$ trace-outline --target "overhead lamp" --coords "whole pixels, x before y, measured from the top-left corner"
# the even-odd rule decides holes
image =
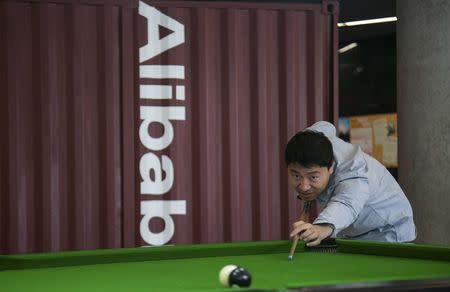
[[[358,44],[354,42],[352,43],[351,43],[348,45],[343,47],[338,50],[339,53],[343,53],[348,51],[358,46]]]
[[[348,22],[338,23],[338,27],[353,26],[364,25],[371,24],[388,22],[392,22],[397,21],[397,17],[392,17],[381,18],[362,20],[356,21],[352,21]]]

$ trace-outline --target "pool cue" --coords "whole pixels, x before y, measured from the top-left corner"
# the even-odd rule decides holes
[[[299,221],[304,221],[305,223],[307,219],[308,221],[309,214],[309,210],[311,205],[311,201],[305,201],[304,204],[303,208]],[[300,235],[296,234],[293,239],[290,251],[288,258],[288,260],[292,260],[299,240],[299,236]]]

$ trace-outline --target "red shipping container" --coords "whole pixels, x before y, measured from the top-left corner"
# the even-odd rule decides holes
[[[238,2],[114,1],[86,0],[24,1],[0,2],[0,126],[2,137],[0,149],[0,253],[9,253],[137,246],[151,244],[217,242],[287,238],[290,225],[299,213],[300,204],[288,189],[283,158],[284,145],[292,134],[317,120],[337,121],[337,1],[330,1],[314,4],[242,3]]]

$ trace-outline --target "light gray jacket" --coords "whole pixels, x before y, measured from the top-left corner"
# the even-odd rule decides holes
[[[411,206],[404,193],[396,181],[385,167],[375,159],[362,151],[360,147],[346,142],[336,136],[336,128],[328,122],[320,121],[307,129],[324,133],[332,143],[335,161],[335,171],[331,176],[327,188],[318,198],[318,202],[325,206],[314,223],[326,223],[334,225],[335,229],[331,237],[379,241],[398,242],[406,242],[413,241],[416,237],[416,230],[413,220],[413,214]]]

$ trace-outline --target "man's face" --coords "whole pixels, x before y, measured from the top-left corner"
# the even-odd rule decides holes
[[[326,188],[328,184],[331,175],[334,169],[334,165],[329,168],[316,165],[306,167],[296,163],[288,165],[288,178],[289,184],[299,195],[302,200],[309,201],[316,199]]]

